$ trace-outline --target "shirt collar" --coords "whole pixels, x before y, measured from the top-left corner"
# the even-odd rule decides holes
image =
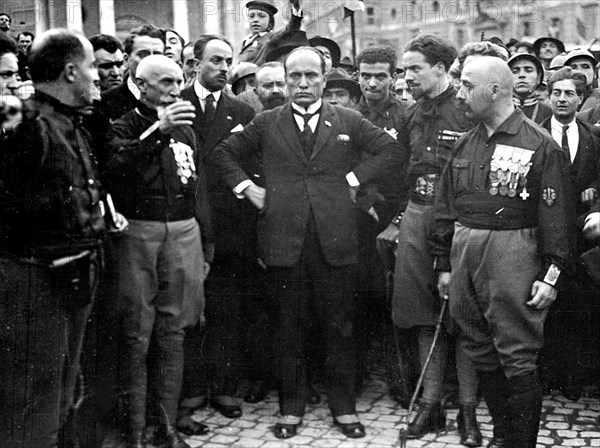
[[[561,123],[553,116],[551,118],[551,128],[561,133],[562,133],[563,126],[565,126],[565,124]],[[575,130],[576,126],[572,126],[576,123],[576,119],[575,116],[571,122],[566,124],[567,125],[569,126],[567,132],[570,132]]]
[[[133,94],[135,98],[139,101],[140,97],[140,93],[139,89],[130,76],[128,76],[126,81],[127,83],[128,90]]]
[[[516,135],[519,131],[522,125],[525,120],[525,116],[519,108],[515,107],[513,112],[494,132],[492,136],[502,133],[512,135]],[[490,138],[487,135],[487,130],[483,122],[479,122],[479,131],[486,139]]]
[[[221,89],[213,92],[210,91],[200,84],[200,82],[196,79],[194,82],[194,90],[199,100],[204,101],[205,101],[207,96],[211,94],[212,94],[215,100],[215,102],[218,102],[220,98],[221,93]]]
[[[302,114],[314,114],[322,105],[322,100],[319,98],[316,102],[309,105],[306,109],[292,102],[292,107],[296,110]]]

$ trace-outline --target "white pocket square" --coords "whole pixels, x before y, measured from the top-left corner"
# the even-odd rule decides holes
[[[232,133],[236,133],[244,131],[243,130],[243,126],[240,124],[239,124],[229,131]]]

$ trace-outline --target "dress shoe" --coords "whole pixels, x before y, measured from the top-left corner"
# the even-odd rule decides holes
[[[219,400],[215,398],[211,398],[210,405],[224,416],[228,418],[239,418],[242,414],[240,406],[233,404],[222,404]]]
[[[365,427],[360,422],[346,423],[341,423],[334,418],[333,423],[335,426],[339,427],[341,431],[346,437],[351,438],[361,438],[366,436]]]
[[[407,438],[412,439],[419,438],[429,432],[434,432],[444,430],[446,422],[446,416],[445,412],[441,407],[439,403],[433,403],[421,402],[416,416],[408,426],[407,431]]]
[[[126,448],[146,448],[145,435],[144,431],[132,431],[127,437]]]
[[[205,424],[197,422],[189,416],[178,419],[175,426],[178,431],[188,436],[196,436],[205,435],[209,432],[209,428]]]
[[[486,448],[510,448],[509,442],[506,439],[497,437],[493,437],[487,445]]]
[[[572,401],[577,401],[581,398],[582,392],[581,385],[577,382],[573,376],[569,375],[566,380],[565,384],[560,388],[563,396],[568,399]]]
[[[307,388],[307,403],[311,405],[317,405],[321,403],[321,397],[319,393],[312,385],[308,385]]]
[[[277,423],[274,427],[273,432],[274,436],[279,439],[285,439],[293,437],[297,434],[297,430],[301,423],[294,424]]]
[[[252,383],[246,392],[244,397],[244,401],[248,403],[257,403],[264,400],[266,398],[268,391],[267,385],[266,385],[265,381],[257,380]]]
[[[179,433],[174,427],[162,424],[161,424],[156,427],[154,434],[154,439],[153,444],[158,448],[191,448],[183,439]]]
[[[460,405],[459,411],[457,419],[458,429],[461,439],[461,444],[466,446],[475,447],[481,446],[482,442],[482,435],[478,427],[476,416],[476,405]]]

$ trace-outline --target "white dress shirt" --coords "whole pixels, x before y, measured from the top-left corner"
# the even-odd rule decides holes
[[[196,79],[194,82],[194,91],[198,98],[203,112],[205,111],[206,97],[211,94],[213,95],[215,102],[215,109],[221,95],[221,90],[216,91],[212,92],[210,91],[200,84],[200,82]]]
[[[568,125],[567,134],[571,162],[573,162],[576,156],[578,150],[579,140],[578,128],[575,117]],[[553,115],[551,118],[551,132],[552,136],[558,145],[562,147],[562,140],[563,128],[564,124],[560,123]]]

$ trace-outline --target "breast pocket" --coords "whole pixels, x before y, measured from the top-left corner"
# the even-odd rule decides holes
[[[458,193],[468,191],[470,188],[472,178],[471,172],[472,162],[466,159],[454,159],[450,162],[451,164],[452,173],[453,179],[453,185],[455,193]]]

